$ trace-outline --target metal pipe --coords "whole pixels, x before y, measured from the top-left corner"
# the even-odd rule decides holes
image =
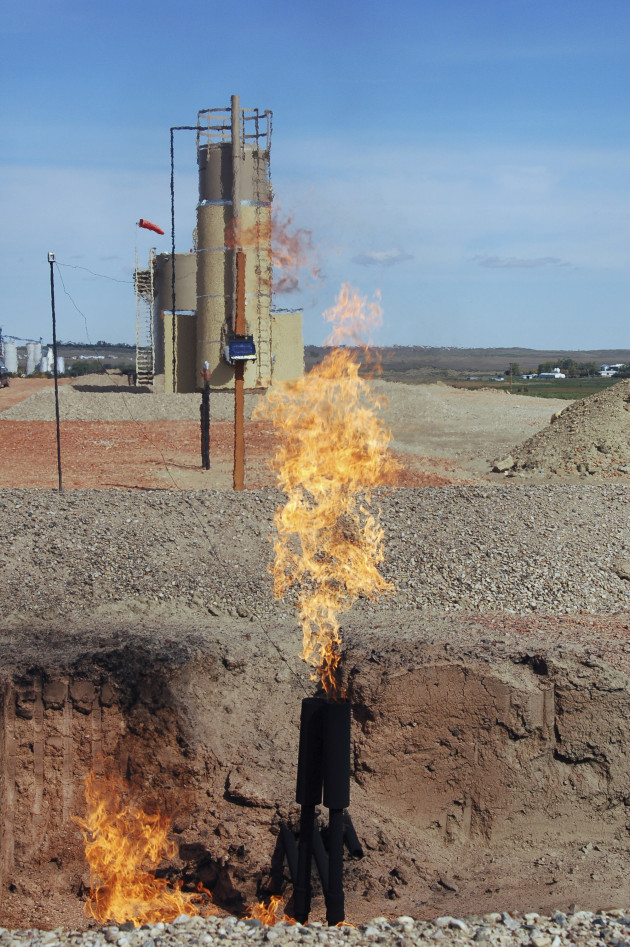
[[[53,354],[54,365],[53,366],[55,401],[56,431],[57,453],[58,481],[58,491],[62,493],[62,477],[61,454],[60,429],[60,418],[59,405],[58,382],[57,349],[56,328],[55,300],[54,295],[54,274],[53,269],[55,261],[55,254],[49,251],[48,258],[50,266],[51,311],[52,313],[52,332]]]
[[[320,877],[323,890],[326,892],[329,884],[329,864],[328,855],[318,826],[315,824],[313,836],[313,855]]]
[[[323,721],[326,708],[326,703],[318,697],[307,697],[302,700],[300,726],[300,732],[296,789],[296,802],[300,805],[320,805],[322,798],[323,764],[322,756],[323,752]]]
[[[240,121],[241,117],[240,104],[240,97],[232,94],[231,101],[232,186],[232,215],[233,219],[232,226],[236,247],[240,246],[239,220],[241,208],[240,191],[241,140],[240,129]],[[237,282],[237,265],[235,252],[233,266],[233,287],[232,328],[234,332],[238,334],[236,326],[237,318],[236,290]]]
[[[280,827],[280,838],[287,860],[292,884],[295,886],[298,875],[298,848],[292,831],[287,825],[283,824]]]
[[[343,881],[343,844],[344,838],[343,809],[331,808],[329,812],[328,872],[328,885],[326,891],[326,918],[329,926],[333,926],[344,920],[345,916]]]
[[[311,866],[313,854],[313,838],[315,826],[315,806],[321,802],[323,773],[322,765],[323,735],[323,722],[326,704],[320,699],[312,697],[302,699],[296,789],[296,801],[301,807],[297,876],[294,888],[294,918],[301,923],[306,923],[310,911],[311,897]]]
[[[350,759],[351,707],[348,702],[326,705],[323,733],[324,742],[323,757],[323,802],[329,809],[329,833],[328,856],[329,882],[325,893],[327,922],[331,927],[344,920],[345,914],[343,880],[344,810],[350,803]]]
[[[353,824],[350,815],[347,810],[344,810],[344,840],[349,852],[353,857],[360,858],[364,857],[364,852]]]
[[[315,807],[311,805],[302,805],[300,817],[300,835],[298,847],[298,854],[297,875],[294,887],[294,914],[297,921],[303,924],[308,920],[311,902],[311,865],[313,853],[313,834],[315,823]]]
[[[325,807],[342,810],[348,806],[350,801],[350,737],[351,707],[349,702],[327,703],[326,706],[323,733],[323,800]]]
[[[235,403],[234,458],[233,489],[241,492],[244,488],[244,380],[245,362],[237,361],[235,368]],[[236,316],[235,331],[238,336],[245,336],[245,253],[239,249],[236,254]]]
[[[202,399],[200,407],[201,423],[201,444],[202,468],[210,470],[210,376],[209,363],[206,361],[203,373],[204,386],[202,392]]]

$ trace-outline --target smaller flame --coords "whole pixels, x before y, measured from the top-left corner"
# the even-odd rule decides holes
[[[112,775],[97,778],[92,771],[85,780],[87,811],[85,818],[74,818],[83,830],[86,858],[90,868],[90,894],[85,906],[85,914],[102,923],[112,920],[118,923],[131,922],[136,926],[151,923],[171,921],[181,914],[205,916],[218,913],[211,901],[210,892],[199,884],[196,894],[183,893],[181,881],[174,885],[154,874],[161,860],[175,855],[176,845],[167,837],[172,823],[166,815],[145,813],[130,797],[130,789],[120,778]]]
[[[297,922],[285,913],[280,917],[278,913],[279,909],[284,906],[282,896],[276,895],[272,895],[267,905],[263,902],[259,902],[255,903],[248,908],[245,913],[248,918],[260,920],[264,926],[273,926],[278,923],[283,922],[293,925]]]

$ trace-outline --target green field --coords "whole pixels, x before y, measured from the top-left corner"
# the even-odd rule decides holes
[[[465,381],[446,382],[454,387],[471,389],[488,388],[511,391],[516,394],[535,397],[574,400],[587,397],[616,383],[620,379],[614,378],[604,378],[598,377],[570,378],[555,380],[530,380],[514,379],[511,390],[509,379],[503,382]]]

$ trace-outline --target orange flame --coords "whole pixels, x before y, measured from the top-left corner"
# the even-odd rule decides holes
[[[344,696],[337,677],[341,653],[339,614],[349,609],[360,595],[372,600],[394,588],[377,570],[383,559],[383,532],[377,517],[369,508],[372,488],[393,482],[398,466],[387,450],[391,435],[377,414],[383,403],[359,373],[359,363],[350,348],[332,349],[307,376],[273,386],[255,416],[271,419],[281,436],[281,445],[272,463],[282,490],[287,494],[287,502],[275,515],[277,538],[274,544],[275,559],[272,568],[275,596],[281,599],[292,586],[299,586],[298,607],[303,633],[302,658],[315,667],[327,695],[337,700]],[[382,313],[379,302],[369,303],[345,283],[334,307],[323,315],[336,325],[329,339],[333,344],[342,339],[357,339],[360,325],[377,325]]]
[[[240,219],[231,219],[225,229],[225,244],[229,249],[241,248],[246,251],[266,246],[270,248],[271,264],[274,271],[273,288],[275,292],[293,292],[299,289],[301,273],[307,273],[316,280],[320,278],[320,270],[313,261],[314,251],[311,232],[302,228],[295,228],[293,217],[289,215],[285,217],[274,203],[271,214],[248,227],[241,226]],[[262,274],[261,278],[264,288],[269,288],[272,280]]]
[[[147,814],[130,799],[124,801],[130,790],[119,777],[111,776],[97,778],[90,772],[85,781],[87,812],[85,818],[74,819],[82,827],[86,856],[90,869],[90,894],[85,906],[85,914],[102,923],[111,920],[121,923],[130,921],[136,926],[160,921],[168,922],[180,915],[216,914],[217,910],[211,903],[210,893],[200,885],[196,895],[181,892],[181,883],[173,885],[163,878],[155,878],[155,870],[162,859],[173,857],[177,846],[167,837],[170,830],[170,818],[161,814]]]
[[[280,922],[288,923],[292,925],[297,922],[285,913],[281,916],[278,915],[278,911],[283,902],[282,896],[277,895],[273,895],[267,905],[262,902],[253,903],[245,912],[247,917],[260,920],[264,926],[273,926]]]

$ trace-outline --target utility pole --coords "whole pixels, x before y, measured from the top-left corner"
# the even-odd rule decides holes
[[[245,362],[240,360],[235,363],[235,404],[233,489],[241,492],[244,488],[244,380]],[[244,337],[246,328],[245,317],[245,254],[240,248],[236,254],[236,307],[235,334],[239,337]]]
[[[53,357],[54,361],[53,367],[55,398],[56,422],[57,452],[58,480],[58,490],[62,493],[62,476],[61,457],[60,434],[60,420],[58,386],[57,348],[56,333],[56,323],[54,293],[54,274],[55,252],[48,252],[48,261],[50,265],[50,275],[51,297],[52,325]]]
[[[241,246],[240,221],[241,204],[240,199],[241,130],[240,125],[241,116],[239,95],[232,95],[231,100],[232,179],[232,223],[235,240],[233,259],[232,333],[238,338],[244,338],[246,330],[245,309],[245,255]],[[234,460],[233,475],[233,490],[238,491],[244,490],[244,373],[245,365],[243,361],[236,361],[235,368]]]

